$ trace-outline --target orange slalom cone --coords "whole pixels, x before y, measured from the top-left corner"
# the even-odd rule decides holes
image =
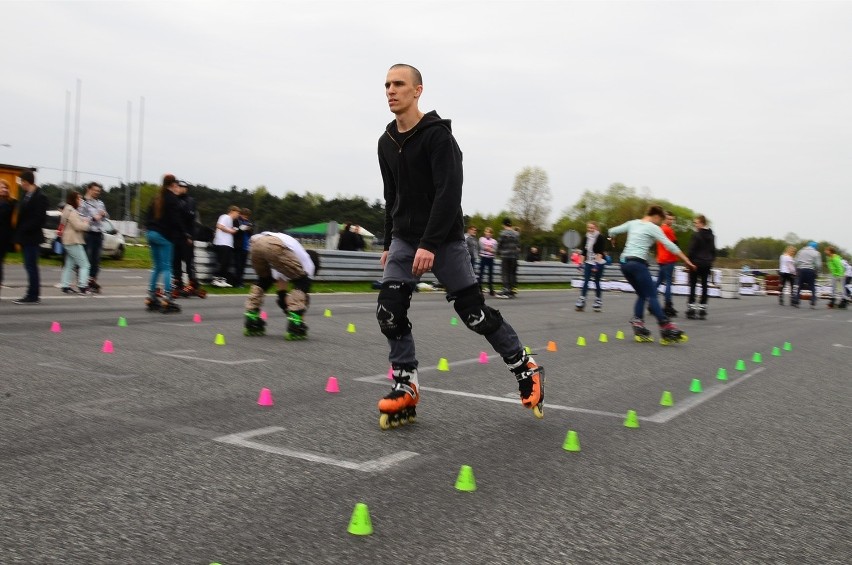
[[[263,388],[260,392],[257,403],[260,406],[273,406],[274,404],[271,391],[267,388]]]
[[[102,347],[102,352],[105,353],[110,354],[114,352],[114,347],[112,341],[108,340],[105,340]]]
[[[339,386],[336,376],[329,376],[325,390],[325,391],[329,393],[340,393]]]
[[[555,341],[548,341],[546,350],[549,352],[555,352],[558,350],[557,345]]]

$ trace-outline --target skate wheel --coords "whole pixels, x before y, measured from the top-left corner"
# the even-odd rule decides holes
[[[389,419],[389,415],[384,413],[383,412],[380,416],[379,421],[379,425],[382,430],[385,430],[390,429],[391,425]]]
[[[533,407],[532,410],[535,417],[540,419],[544,417],[543,410],[543,404],[540,404]]]
[[[412,414],[408,416],[407,421],[408,423],[413,424],[416,420],[416,416]]]
[[[688,337],[686,334],[683,334],[680,338],[680,342],[687,342],[689,338]]]

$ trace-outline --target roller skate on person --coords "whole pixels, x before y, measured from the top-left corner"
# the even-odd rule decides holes
[[[522,351],[513,358],[503,358],[507,365],[518,381],[519,392],[522,405],[533,410],[533,414],[538,418],[543,418],[544,398],[544,368],[538,365],[530,355]]]
[[[89,294],[101,294],[102,288],[97,282],[95,278],[90,277],[88,281],[87,289],[89,290]]]
[[[377,403],[380,412],[379,425],[383,430],[414,422],[416,417],[416,406],[419,400],[417,369],[411,366],[393,365],[392,372],[394,383],[391,391]]]
[[[679,342],[686,342],[689,338],[678,327],[669,320],[660,323],[660,341],[661,345],[667,345]]]
[[[245,311],[244,335],[249,336],[261,336],[265,334],[266,321],[261,318],[259,309],[249,309]]]
[[[698,306],[698,318],[701,320],[706,320],[707,313],[707,309],[706,305],[702,304]]]
[[[580,312],[584,311],[585,307],[585,302],[586,300],[584,296],[580,296],[575,304],[575,311],[579,311]]]
[[[307,339],[308,333],[308,326],[303,322],[304,311],[295,312],[293,311],[288,311],[287,314],[288,323],[285,338],[286,340],[291,341],[302,340]]]
[[[652,342],[655,340],[645,325],[642,319],[634,317],[630,321],[630,323],[634,333],[634,340],[637,342]]]
[[[148,311],[156,311],[164,313],[179,313],[181,309],[170,296],[166,296],[156,290],[154,291],[149,291],[149,295],[146,299],[145,304]]]
[[[666,302],[664,308],[664,314],[668,317],[670,318],[677,317],[678,313],[678,311],[676,310],[671,302]]]
[[[600,313],[602,310],[602,301],[600,298],[596,298],[593,304],[593,311],[596,312]]]
[[[693,303],[689,303],[687,308],[686,317],[689,319],[696,319],[697,315],[697,309],[695,304]]]

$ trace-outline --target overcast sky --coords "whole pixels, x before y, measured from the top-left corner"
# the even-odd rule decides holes
[[[129,179],[136,181],[140,96],[145,102],[141,180],[157,183],[165,172],[216,188],[267,186],[275,194],[310,192],[377,199],[382,196],[376,149],[378,137],[393,116],[387,109],[383,86],[388,66],[401,61],[417,66],[425,76],[421,108],[450,119],[465,159],[464,212],[496,213],[507,208],[515,175],[525,166],[539,166],[549,174],[554,222],[586,189],[603,190],[617,181],[708,215],[720,246],[751,236],[783,237],[789,232],[852,249],[852,2],[468,2],[395,2],[3,2],[0,144],[0,163],[39,166],[39,183],[61,182],[65,146],[66,92],[73,93],[69,168],[73,165],[73,121],[77,78],[83,81],[77,166],[79,183],[97,178],[109,185],[127,178],[127,103],[132,102],[132,155]]]

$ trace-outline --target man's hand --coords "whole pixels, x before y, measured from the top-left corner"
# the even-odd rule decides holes
[[[382,254],[380,260],[380,265],[384,268],[386,264],[388,256],[388,252],[386,249]]]
[[[434,262],[434,253],[418,247],[413,261],[412,270],[413,274],[418,277],[431,270]]]

